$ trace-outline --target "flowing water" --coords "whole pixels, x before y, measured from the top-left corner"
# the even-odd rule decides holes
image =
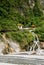
[[[40,49],[39,40],[38,36],[33,32],[31,31],[33,30],[28,31],[31,32],[34,38],[33,44],[34,43],[31,47],[30,50],[31,52],[33,46],[33,50],[35,50],[36,45],[38,47],[38,51]]]
[[[38,47],[36,51],[36,54],[40,55],[44,55],[44,50],[40,48],[40,44],[38,36],[33,32],[33,30],[28,31],[31,32],[34,38],[34,39],[33,43],[35,43],[31,46],[30,51],[32,51],[32,47],[34,52],[35,50],[36,45]]]
[[[32,32],[33,37],[34,36],[34,45],[32,45],[32,47],[30,48],[30,51],[27,52],[20,52],[21,49],[20,49],[20,46],[16,42],[14,42],[11,40],[10,39],[8,40],[8,39],[6,39],[5,34],[2,35],[3,38],[4,39],[4,42],[5,44],[4,45],[2,41],[0,41],[3,44],[0,46],[0,48],[2,48],[1,51],[2,51],[3,48],[3,49],[6,43],[9,43],[11,47],[15,49],[15,52],[16,54],[10,55],[9,53],[8,55],[0,55],[0,62],[2,62],[2,63],[12,63],[12,64],[17,64],[17,65],[44,65],[44,55],[42,57],[41,52],[43,54],[40,48],[40,46],[39,46],[39,39],[38,39],[38,36],[34,32],[32,32],[31,29],[30,32]],[[38,54],[37,55],[30,55],[30,51],[32,50],[32,47],[33,47],[33,50],[35,50],[35,46],[37,45],[38,46],[38,50],[37,50]],[[37,39],[35,39],[35,35]],[[40,56],[39,53],[40,53]],[[1,52],[0,53],[1,54]],[[17,52],[17,53],[16,53]]]

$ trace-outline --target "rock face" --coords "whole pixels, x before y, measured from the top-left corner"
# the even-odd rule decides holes
[[[1,55],[6,54],[12,54],[16,52],[18,52],[22,49],[20,49],[20,45],[16,42],[10,39],[7,39],[5,35],[5,34],[1,37],[3,37],[2,40],[0,38],[0,53]]]
[[[40,45],[41,48],[44,49],[44,42],[41,42]]]
[[[20,50],[20,45],[16,42],[10,39],[6,38],[6,36],[4,32],[2,35],[3,42],[5,43],[5,47],[2,52],[3,54],[7,54],[15,52],[19,52],[21,49]]]
[[[8,44],[6,44],[4,49],[2,51],[3,54],[7,54],[15,52],[15,50]]]
[[[2,50],[3,50],[5,46],[4,42],[0,40],[0,55],[2,55]]]

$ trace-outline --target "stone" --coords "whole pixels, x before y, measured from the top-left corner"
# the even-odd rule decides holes
[[[40,45],[40,47],[44,49],[44,42],[41,42]]]

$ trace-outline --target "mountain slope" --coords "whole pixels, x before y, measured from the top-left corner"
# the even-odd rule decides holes
[[[44,41],[44,16],[42,12],[39,4],[41,2],[38,0],[0,0],[0,31],[7,30],[14,30],[18,32],[8,32],[4,34],[8,35],[6,36],[12,38],[21,43],[22,41],[25,45],[25,42],[27,44],[31,44],[29,43],[33,41],[33,37],[31,33],[28,32],[30,31],[25,30],[27,31],[22,31],[20,30],[19,32],[18,25],[18,24],[22,24],[24,27],[28,27],[32,28],[33,24],[36,29],[37,27],[37,31],[34,32],[37,33],[40,38],[40,41],[42,37],[43,40],[41,41]],[[1,32],[0,36],[2,34]],[[42,25],[42,26],[41,27],[41,25]],[[39,31],[41,32],[38,32]],[[31,36],[30,37],[30,35],[31,35]]]

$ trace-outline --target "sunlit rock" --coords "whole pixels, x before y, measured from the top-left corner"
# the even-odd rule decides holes
[[[5,47],[2,51],[3,54],[7,54],[15,52],[15,50],[7,43],[5,46]]]
[[[35,55],[36,53],[36,51],[32,51],[31,54],[31,55]]]
[[[40,47],[44,49],[44,42],[41,42],[40,45]]]

